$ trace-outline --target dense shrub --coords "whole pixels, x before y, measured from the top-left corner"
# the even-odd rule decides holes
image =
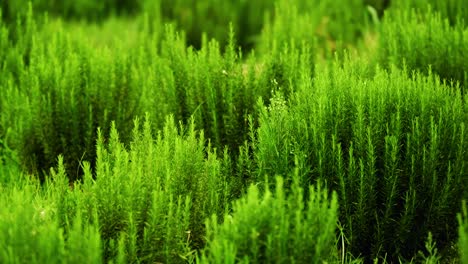
[[[189,126],[177,128],[172,118],[168,119],[163,130],[154,137],[151,132],[151,125],[146,121],[141,129],[137,121],[133,133],[133,139],[128,150],[120,142],[114,126],[107,141],[103,134],[99,133],[97,148],[97,161],[94,180],[89,167],[85,167],[85,182],[82,186],[83,192],[92,194],[86,199],[82,199],[97,209],[101,234],[106,243],[112,240],[118,241],[121,232],[125,233],[124,244],[129,262],[144,260],[150,262],[182,262],[181,256],[188,258],[194,253],[190,249],[202,248],[204,230],[203,223],[205,218],[214,214],[222,216],[229,197],[229,183],[224,168],[228,167],[229,160],[218,160],[214,151],[209,147],[205,148],[203,133],[196,135],[193,123]],[[106,244],[106,254],[112,255],[112,244]]]
[[[459,252],[464,262],[466,209],[460,208],[461,200],[468,199],[466,166],[468,99],[464,92],[468,75],[466,68],[466,11],[462,0],[436,1],[394,0],[384,17],[381,12],[390,2],[385,0],[320,1],[316,0],[234,1],[203,0],[76,1],[0,1],[0,205],[0,262],[102,263],[281,262],[311,263],[324,260],[341,263],[414,261],[421,262],[457,261],[455,213],[459,211]],[[137,121],[148,112],[144,123]]]
[[[84,261],[87,263],[102,263],[101,254],[102,254],[100,237],[96,227],[92,225],[83,225],[79,216],[74,219],[74,224],[69,226],[70,230],[66,235],[55,217],[56,211],[56,207],[38,191],[37,186],[30,184],[19,187],[7,188],[1,187],[0,200],[2,204],[0,211],[0,217],[1,221],[0,228],[0,261],[3,263],[81,263]]]
[[[59,156],[57,168],[53,169],[42,188],[37,182],[21,182],[0,186],[1,192],[0,201],[6,205],[0,212],[2,222],[0,229],[2,236],[0,257],[4,263],[36,261],[40,263],[73,263],[88,259],[90,263],[126,263],[145,262],[184,263],[195,257],[195,250],[204,247],[205,219],[215,214],[221,220],[230,199],[230,186],[228,177],[229,157],[219,160],[213,149],[206,147],[203,134],[194,131],[194,125],[177,127],[173,119],[168,118],[163,130],[154,136],[148,119],[142,124],[136,120],[130,147],[126,147],[121,143],[114,124],[108,137],[98,132],[96,169],[92,170],[88,162],[83,163],[84,176],[82,181],[69,185],[63,158]]]
[[[356,256],[375,257],[386,253],[391,259],[398,256],[409,257],[423,245],[425,237],[430,230],[441,248],[455,236],[454,225],[442,226],[440,222],[451,222],[459,208],[459,202],[466,193],[463,187],[466,183],[467,135],[465,131],[466,117],[466,99],[440,82],[435,76],[426,77],[416,74],[410,80],[407,73],[394,68],[388,73],[380,69],[376,69],[376,76],[370,79],[355,69],[356,65],[347,62],[343,67],[335,65],[319,70],[313,80],[306,80],[289,104],[279,95],[274,98],[268,108],[264,107],[260,118],[252,153],[257,167],[254,181],[262,181],[262,175],[287,174],[293,168],[298,168],[300,180],[305,187],[318,180],[328,183],[327,187],[338,191],[340,206],[340,215],[349,243],[348,247]]]
[[[218,220],[215,216],[207,222],[207,228],[208,246],[202,258],[200,263],[319,263],[336,260],[335,237],[338,204],[335,193],[329,197],[327,191],[319,187],[310,187],[309,195],[305,196],[302,189],[297,182],[289,191],[283,188],[283,181],[282,177],[276,177],[276,189],[271,192],[268,188],[262,193],[256,185],[250,185],[246,196],[235,202],[232,213],[224,216],[225,220],[223,224],[218,224]]]
[[[47,171],[55,162],[57,155],[62,154],[67,165],[69,178],[73,180],[80,177],[80,161],[89,159],[94,166],[96,130],[99,126],[104,133],[108,133],[110,121],[115,121],[124,143],[129,142],[132,120],[135,116],[141,116],[144,111],[152,112],[154,126],[161,129],[165,115],[174,114],[178,120],[186,122],[193,116],[198,126],[205,130],[207,136],[219,150],[226,145],[234,152],[244,140],[248,125],[245,119],[252,110],[257,96],[270,96],[269,87],[264,85],[275,72],[258,73],[255,63],[240,64],[241,56],[235,47],[233,33],[229,46],[223,54],[216,41],[205,42],[199,52],[186,47],[184,39],[169,26],[160,35],[149,35],[145,28],[136,33],[138,39],[130,47],[117,41],[117,37],[107,45],[99,45],[87,40],[89,36],[78,33],[79,39],[66,32],[60,24],[46,25],[39,31],[24,31],[24,39],[32,39],[25,52],[11,53],[13,64],[5,64],[0,82],[5,85],[4,95],[1,99],[2,119],[5,129],[12,128],[17,137],[15,145],[19,149],[22,162],[30,171]],[[32,29],[36,23],[31,22]]]
[[[52,166],[58,154],[62,154],[71,171],[76,173],[70,173],[71,180],[76,178],[80,160],[94,158],[95,132],[99,125],[104,131],[108,131],[110,121],[114,119],[125,135],[129,135],[131,123],[134,116],[141,113],[139,101],[143,93],[142,89],[138,90],[131,76],[131,62],[128,54],[120,53],[113,54],[106,48],[97,49],[74,42],[62,31],[58,30],[54,33],[48,34],[33,34],[33,41],[28,59],[28,65],[19,70],[18,81],[12,77],[7,81],[6,94],[2,104],[6,115],[14,119],[8,124],[15,128],[18,135],[18,144],[23,162],[30,170],[47,170]]]
[[[408,10],[414,9],[417,13],[424,14],[431,10],[440,13],[443,20],[447,19],[452,26],[462,21],[468,24],[468,13],[466,9],[466,1],[462,0],[448,0],[444,1],[434,0],[391,0],[391,10]]]
[[[154,89],[152,95],[153,100],[157,100],[163,95],[161,102],[167,105],[178,120],[188,120],[192,115],[196,125],[204,129],[206,136],[212,141],[214,146],[222,149],[226,144],[231,150],[235,150],[243,141],[248,128],[246,120],[247,115],[253,112],[253,106],[257,97],[262,96],[269,97],[269,88],[258,82],[269,77],[257,73],[254,63],[241,64],[241,54],[236,50],[233,32],[231,32],[231,39],[223,54],[217,41],[204,41],[200,50],[196,51],[191,48],[186,48],[183,37],[173,32],[173,28],[168,26],[166,35],[161,44],[161,63],[153,65],[149,76],[154,78],[161,83],[159,90]],[[161,110],[153,107],[162,105],[154,102],[151,107],[157,114]],[[163,75],[156,73],[164,69]],[[161,91],[161,87],[167,91]]]
[[[392,12],[388,17],[387,15],[381,29],[379,54],[380,62],[385,65],[393,64],[400,65],[405,64],[409,69],[413,69],[425,72],[431,70],[447,81],[459,82],[463,90],[468,78],[466,71],[466,62],[468,59],[468,31],[463,21],[458,21],[454,25],[450,25],[448,20],[439,13],[429,10],[424,13],[419,13],[412,10],[405,9]]]

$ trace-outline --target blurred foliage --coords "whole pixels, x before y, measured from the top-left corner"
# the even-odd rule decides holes
[[[197,253],[206,254],[198,260],[224,263],[276,259],[284,262],[315,263],[322,256],[345,263],[414,260],[430,263],[453,258],[456,230],[455,214],[459,211],[459,243],[461,259],[466,259],[466,209],[460,209],[461,199],[467,199],[468,99],[463,90],[467,80],[466,0],[429,1],[415,0],[258,0],[177,0],[99,1],[5,0],[0,2],[0,177],[0,232],[0,263],[20,263],[19,255],[30,263],[74,263],[87,256],[90,263],[183,263],[197,261]],[[316,213],[325,218],[314,223]],[[309,186],[324,186],[319,191]]]

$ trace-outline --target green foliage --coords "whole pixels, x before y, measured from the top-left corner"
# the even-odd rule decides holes
[[[58,16],[70,20],[101,21],[112,15],[133,15],[145,12],[165,22],[173,23],[186,32],[188,43],[200,49],[203,41],[202,36],[205,32],[210,39],[215,37],[224,47],[229,41],[228,35],[230,24],[238,34],[239,44],[248,51],[255,46],[267,17],[281,20],[283,10],[275,9],[275,5],[295,6],[301,10],[301,16],[309,17],[311,23],[307,23],[307,27],[314,27],[308,34],[315,34],[318,30],[323,38],[329,37],[339,41],[352,42],[361,34],[368,17],[366,7],[366,0],[358,0],[346,1],[346,4],[334,1],[276,0],[278,1],[262,0],[255,1],[235,0],[226,1],[214,0],[197,1],[193,0],[139,0],[135,1],[119,0],[94,1],[90,0],[68,1],[42,0],[18,0],[16,1],[3,1],[0,7],[3,11],[3,19],[9,24],[14,24],[16,20],[26,13],[24,7],[30,3],[33,9],[40,15],[46,12],[54,17]],[[307,28],[298,28],[298,32],[307,31]]]
[[[207,222],[207,229],[208,245],[207,250],[202,257],[200,263],[320,263],[324,261],[330,261],[336,259],[335,242],[335,235],[338,205],[335,193],[329,197],[327,192],[319,186],[309,188],[309,196],[305,196],[303,190],[297,183],[288,192],[283,186],[283,181],[282,177],[276,177],[276,189],[272,192],[268,188],[262,193],[256,185],[251,185],[248,190],[246,196],[235,202],[232,213],[225,215],[225,220],[223,224],[218,224],[218,220],[215,216]]]
[[[365,0],[364,2],[367,6],[371,7],[375,10],[377,11],[379,16],[382,16],[384,12],[392,2],[391,0]]]
[[[317,29],[322,36],[329,36],[334,41],[338,42],[337,46],[343,44],[354,43],[362,34],[367,28],[369,16],[365,3],[365,1],[361,0],[337,1],[324,1],[316,0],[314,1],[302,1],[302,3],[306,9],[310,12],[311,16],[315,16],[321,17],[320,25]]]
[[[28,64],[19,73],[18,80],[10,79],[6,88],[7,95],[12,95],[2,99],[8,107],[4,110],[11,118],[15,118],[17,123],[13,125],[19,137],[17,142],[21,150],[20,154],[23,162],[27,167],[33,170],[47,170],[52,166],[57,155],[63,154],[65,161],[70,169],[69,175],[72,180],[78,177],[77,172],[80,163],[83,159],[90,159],[94,157],[95,132],[98,126],[102,126],[104,131],[108,131],[110,120],[115,120],[123,132],[127,131],[126,135],[130,134],[129,126],[133,117],[141,112],[139,106],[142,90],[132,89],[138,85],[133,82],[131,75],[131,62],[128,54],[121,52],[113,54],[106,48],[94,49],[89,46],[79,44],[71,40],[68,35],[59,29],[54,32],[47,32],[40,34],[32,34],[31,52],[28,56]],[[23,108],[17,109],[16,104],[21,104]]]
[[[423,246],[424,240],[420,238],[430,230],[441,247],[445,246],[455,235],[454,226],[446,226],[438,224],[454,218],[459,206],[459,201],[466,193],[463,187],[466,183],[467,135],[465,131],[466,117],[465,99],[460,94],[441,84],[436,76],[424,77],[417,74],[407,80],[408,73],[392,67],[389,73],[377,68],[375,76],[370,79],[356,70],[357,65],[345,62],[343,68],[335,64],[319,70],[313,80],[305,80],[289,104],[279,96],[275,97],[268,108],[263,107],[253,154],[257,168],[256,181],[261,181],[261,175],[287,174],[292,168],[297,168],[300,181],[304,187],[318,180],[328,183],[327,187],[338,191],[340,204],[340,215],[351,252],[356,255],[373,257],[385,254],[392,258],[399,256],[411,257],[412,253]]]
[[[312,71],[316,55],[314,53],[318,50],[316,29],[319,23],[320,17],[315,14],[307,12],[299,12],[299,6],[287,1],[277,1],[275,5],[275,16],[272,22],[267,21],[260,37],[257,47],[261,54],[265,54],[263,72],[272,75],[267,78],[268,83],[262,84],[268,86],[273,86],[273,89],[283,88],[289,91],[296,85],[299,68],[309,67],[312,75]],[[302,63],[311,63],[307,65],[299,65]],[[291,28],[296,28],[299,30],[291,30]],[[325,42],[324,46],[329,44]]]
[[[111,120],[115,121],[125,143],[129,140],[131,120],[146,111],[153,113],[155,127],[160,128],[166,114],[174,114],[178,120],[187,121],[193,114],[197,125],[203,128],[215,147],[222,149],[227,145],[234,154],[245,140],[248,129],[246,117],[254,112],[253,107],[258,97],[269,98],[272,90],[269,86],[274,85],[274,89],[283,88],[286,96],[293,90],[298,78],[296,69],[304,59],[309,72],[313,70],[314,43],[299,44],[308,39],[300,36],[305,34],[313,37],[314,28],[318,27],[319,17],[312,27],[303,27],[310,17],[318,17],[325,8],[313,16],[309,13],[293,15],[297,10],[285,15],[277,14],[277,21],[284,22],[291,18],[293,27],[302,27],[298,37],[286,42],[278,37],[288,32],[287,28],[276,29],[278,40],[265,38],[265,50],[275,43],[274,55],[263,59],[260,64],[254,55],[247,63],[242,63],[242,56],[235,46],[233,31],[235,22],[230,34],[223,30],[228,39],[228,45],[223,50],[216,41],[202,41],[199,52],[186,47],[185,38],[168,25],[165,32],[157,21],[153,24],[144,21],[141,29],[136,29],[123,36],[116,36],[110,40],[100,39],[94,41],[84,32],[67,32],[71,27],[65,27],[59,22],[40,19],[32,13],[33,7],[42,10],[37,2],[33,2],[26,13],[19,14],[17,26],[5,27],[2,34],[7,52],[0,54],[5,60],[0,81],[4,86],[5,96],[1,99],[2,123],[6,128],[11,127],[18,138],[13,145],[18,148],[22,163],[29,171],[41,174],[52,166],[57,155],[63,154],[71,181],[80,178],[80,161],[89,159],[94,167],[96,130],[99,125],[106,134]],[[133,45],[123,42],[126,37],[136,39]],[[198,4],[202,13],[209,6]],[[286,6],[287,2],[281,2],[277,7]],[[272,22],[276,27],[280,27],[280,23]]]
[[[186,0],[160,0],[161,11],[165,20],[175,22],[179,28],[184,29],[187,34],[188,43],[200,49],[203,41],[202,36],[205,32],[209,38],[214,38],[221,42],[222,45],[227,44],[229,40],[228,35],[230,24],[234,26],[235,31],[238,32],[238,38],[243,47],[252,47],[254,43],[253,38],[260,32],[263,20],[263,13],[271,7],[273,1],[267,1],[263,0],[257,1],[230,1],[210,0],[206,1]]]
[[[204,129],[207,137],[211,139],[213,145],[221,149],[226,145],[232,150],[236,150],[245,139],[245,135],[248,128],[246,120],[247,114],[252,113],[254,102],[258,96],[268,96],[268,88],[255,82],[264,76],[255,74],[255,69],[253,64],[242,65],[241,60],[241,54],[236,51],[233,32],[230,35],[230,41],[225,52],[221,53],[219,45],[216,41],[204,41],[200,51],[195,51],[190,48],[186,48],[182,37],[173,32],[173,27],[166,27],[166,35],[161,44],[161,63],[155,66],[155,70],[166,68],[165,76],[151,73],[150,77],[160,78],[163,86],[167,86],[167,97],[161,100],[170,106],[178,120],[188,120],[192,115],[197,125]],[[152,98],[158,98],[162,93],[155,89]],[[161,105],[153,103],[152,106]]]
[[[101,20],[112,14],[133,14],[139,10],[144,1],[112,0],[104,0],[100,1],[88,0],[83,0],[71,1],[67,0],[63,1],[53,0],[20,0],[8,1],[10,0],[0,2],[0,8],[5,12],[5,19],[7,22],[14,23],[17,17],[23,13],[24,13],[24,7],[30,3],[34,9],[40,13],[47,12],[52,15],[59,16],[69,19]]]
[[[459,20],[451,26],[448,19],[441,14],[430,9],[421,14],[412,10],[404,9],[393,12],[387,16],[381,28],[379,54],[380,62],[385,65],[393,64],[400,65],[404,64],[410,69],[426,72],[431,70],[445,80],[450,81],[459,82],[463,90],[468,79],[466,71],[466,62],[468,59],[468,31],[463,21]],[[447,1],[436,1],[444,4]]]
[[[438,255],[438,251],[436,247],[436,243],[433,240],[432,235],[429,231],[429,233],[428,237],[425,243],[425,248],[427,252],[427,255],[421,251],[419,253],[420,257],[424,260],[421,262],[428,264],[436,263],[440,263],[440,256]]]
[[[355,0],[343,2],[333,1],[301,1],[279,0],[275,2],[274,12],[267,17],[258,46],[262,52],[270,52],[287,44],[291,46],[296,45],[300,45],[303,41],[315,48],[317,42],[326,51],[334,51],[345,44],[350,44],[355,42],[363,33],[367,29],[368,19],[367,8],[361,0]]]
[[[467,211],[466,202],[464,201],[462,206],[462,210],[460,215],[459,213],[457,216],[459,226],[458,233],[459,237],[458,242],[458,248],[460,256],[460,263],[464,264],[468,263],[468,215]]]
[[[409,10],[414,9],[418,13],[424,14],[430,10],[440,13],[441,17],[445,20],[446,18],[452,26],[462,21],[468,24],[468,13],[466,9],[466,1],[462,0],[448,0],[444,1],[432,0],[392,0],[390,10]]]
[[[14,183],[22,180],[23,176],[21,170],[21,166],[20,166],[16,152],[9,148],[6,144],[6,140],[0,139],[0,183],[5,184]]]
[[[0,238],[0,262],[103,263],[272,262],[310,263],[323,259],[344,263],[413,261],[430,263],[455,260],[456,212],[463,212],[459,217],[459,250],[464,261],[466,210],[460,208],[461,199],[468,199],[466,166],[468,99],[463,90],[468,76],[465,64],[467,51],[466,11],[463,0],[434,1],[394,0],[384,17],[387,0],[320,1],[316,0],[236,1],[203,0],[75,1],[0,1],[0,204]],[[339,239],[335,239],[335,220],[339,219]],[[265,176],[283,175],[279,180],[265,180]],[[148,113],[143,123],[138,120]]]
[[[105,248],[106,258],[118,257],[118,242],[121,238],[129,262],[146,261],[151,263],[155,261],[164,262],[179,263],[185,258],[193,257],[192,248],[199,248],[203,247],[204,219],[213,214],[222,215],[227,204],[229,187],[221,161],[217,159],[216,154],[210,147],[205,147],[204,135],[195,133],[193,122],[189,127],[177,129],[172,118],[168,119],[162,132],[152,137],[150,122],[146,121],[142,128],[136,120],[132,140],[128,151],[120,141],[114,125],[106,141],[102,133],[98,132],[97,157],[94,180],[88,164],[85,168],[84,182],[81,188],[83,193],[91,194],[85,201],[84,208],[91,208],[96,205],[101,234],[106,243]]]
[[[0,212],[0,219],[2,219],[0,227],[0,234],[2,238],[0,242],[0,261],[3,263],[84,263],[101,263],[101,256],[100,237],[97,229],[91,225],[83,225],[79,216],[74,219],[74,224],[70,227],[70,232],[64,234],[64,229],[60,228],[59,224],[55,216],[57,208],[41,195],[36,185],[28,184],[20,187],[15,187],[6,189],[2,187],[0,198],[2,205]]]
[[[6,205],[0,213],[3,220],[0,229],[2,236],[2,263],[12,263],[16,259],[22,263],[56,263],[85,261],[89,263],[99,263],[103,260],[124,263],[145,262],[183,263],[195,257],[194,251],[204,246],[205,219],[213,215],[222,218],[229,201],[229,181],[226,177],[228,160],[220,160],[212,148],[206,147],[203,133],[195,132],[193,123],[188,127],[176,127],[173,118],[168,118],[163,130],[153,137],[148,117],[142,126],[136,119],[132,140],[128,149],[121,143],[114,123],[108,138],[98,131],[96,168],[93,173],[88,162],[83,163],[84,181],[69,185],[63,158],[59,156],[57,168],[52,170],[44,185],[40,188],[37,183],[19,182],[15,184],[1,186],[2,191],[0,201]]]
[[[262,42],[260,34],[263,28],[270,23],[275,27],[283,27],[283,33],[296,34],[309,38],[316,34],[321,35],[324,41],[328,38],[352,43],[362,32],[366,24],[367,14],[364,0],[355,0],[343,2],[331,1],[280,0],[272,1],[268,0],[250,1],[232,1],[209,0],[205,1],[185,0],[170,1],[166,0],[161,0],[161,12],[164,18],[173,21],[187,32],[188,42],[196,47],[200,47],[202,43],[201,33],[207,33],[209,37],[219,40],[222,44],[228,42],[226,33],[231,23],[237,33],[240,46],[246,49],[251,48]],[[287,35],[275,35],[274,37],[287,39]]]
[[[19,148],[22,162],[29,170],[42,172],[53,166],[57,155],[63,154],[71,181],[80,177],[80,161],[89,159],[94,167],[96,130],[99,126],[104,133],[108,133],[110,120],[115,121],[124,143],[129,143],[131,120],[145,111],[153,113],[154,126],[160,129],[167,114],[174,114],[178,120],[186,122],[193,116],[198,126],[204,129],[207,136],[219,150],[227,146],[235,152],[245,139],[245,135],[248,130],[246,115],[253,112],[254,103],[259,96],[269,97],[270,89],[265,84],[275,72],[259,71],[254,62],[244,64],[240,63],[241,55],[235,48],[233,32],[224,54],[216,41],[205,42],[199,52],[186,47],[184,38],[169,25],[161,35],[149,35],[146,27],[136,33],[137,39],[133,45],[120,44],[121,36],[117,36],[107,45],[98,46],[90,41],[85,41],[90,38],[78,31],[81,40],[64,31],[63,26],[59,23],[52,25],[47,24],[38,32],[24,32],[31,39],[30,50],[16,55],[17,65],[6,65],[3,80],[6,96],[0,99],[4,114],[2,122],[19,136],[14,144]],[[141,47],[128,52],[124,50],[134,47]],[[284,56],[286,64],[289,57]]]

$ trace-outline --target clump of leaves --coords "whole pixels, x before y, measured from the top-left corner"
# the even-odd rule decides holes
[[[273,192],[267,187],[262,193],[257,185],[251,185],[245,196],[234,203],[232,213],[224,215],[224,223],[219,224],[216,215],[207,221],[207,248],[201,258],[201,263],[320,263],[325,260],[334,260],[336,256],[336,250],[334,246],[338,204],[335,192],[330,197],[327,191],[321,185],[311,186],[306,197],[297,180],[290,190],[286,190],[283,185],[283,178],[276,177],[276,186]]]

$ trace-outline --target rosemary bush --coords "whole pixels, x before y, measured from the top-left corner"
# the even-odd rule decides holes
[[[341,67],[336,64],[319,70],[313,80],[305,78],[302,86],[288,104],[279,94],[273,99],[269,107],[263,107],[255,140],[252,147],[256,166],[255,181],[262,181],[262,175],[286,174],[293,168],[297,168],[300,181],[305,187],[318,180],[328,183],[327,187],[338,192],[340,205],[340,217],[352,254],[373,258],[387,254],[391,258],[399,256],[410,258],[424,243],[424,238],[430,230],[441,248],[448,244],[455,236],[454,225],[442,226],[440,222],[451,222],[459,208],[459,202],[467,194],[463,187],[466,183],[467,137],[465,129],[466,119],[466,99],[459,93],[442,84],[436,76],[422,77],[418,73],[407,79],[408,73],[392,67],[390,73],[377,68],[375,78],[370,79],[356,70],[354,64],[346,63]],[[290,185],[287,179],[285,185]]]
[[[274,191],[267,189],[262,193],[256,185],[251,185],[248,190],[246,196],[235,202],[231,214],[225,216],[225,223],[219,224],[215,216],[206,222],[207,228],[208,246],[199,263],[318,263],[336,260],[335,236],[338,206],[335,192],[330,196],[319,184],[317,187],[311,186],[306,197],[298,182],[288,191],[283,186],[283,181],[282,177],[276,177],[276,186]]]
[[[318,1],[293,0],[225,1],[212,0],[66,1],[0,1],[0,204],[0,262],[92,263],[295,262],[424,261],[431,263],[453,259],[457,235],[456,212],[460,212],[458,239],[461,261],[466,259],[466,208],[459,206],[467,198],[467,136],[468,98],[464,92],[468,75],[465,64],[467,51],[466,12],[462,0],[434,1],[394,0],[380,23],[379,17],[390,2],[386,0]]]
[[[101,254],[101,241],[97,228],[91,225],[82,225],[79,216],[75,218],[68,234],[64,234],[63,230],[55,217],[56,211],[56,207],[47,199],[41,194],[37,186],[33,184],[27,184],[23,185],[17,185],[7,189],[2,185],[0,199],[3,206],[0,210],[0,219],[2,219],[0,226],[0,234],[2,238],[0,242],[0,261],[3,263],[81,263],[84,261],[87,263],[102,263]]]
[[[256,99],[261,96],[268,98],[271,92],[267,84],[275,73],[261,70],[252,58],[249,63],[241,63],[242,55],[236,48],[233,31],[231,31],[229,45],[222,51],[217,41],[205,41],[199,51],[187,47],[182,33],[175,32],[173,26],[167,26],[158,34],[150,34],[148,25],[137,31],[135,43],[131,44],[120,43],[122,36],[117,36],[106,45],[97,45],[81,32],[75,37],[65,31],[60,23],[45,22],[38,30],[31,11],[19,42],[24,44],[10,45],[18,48],[5,55],[13,57],[4,64],[1,81],[5,88],[5,96],[1,98],[2,120],[6,128],[11,127],[17,135],[15,146],[19,149],[22,162],[30,171],[42,173],[54,165],[57,155],[62,154],[71,180],[80,178],[80,161],[89,159],[94,167],[96,130],[99,126],[104,133],[108,133],[110,121],[115,121],[123,142],[127,144],[131,136],[130,130],[132,119],[146,111],[151,112],[155,128],[162,128],[166,114],[174,114],[177,120],[187,122],[193,115],[197,125],[205,131],[206,135],[219,150],[227,146],[235,152],[245,139],[248,130],[247,115],[253,112]]]
[[[236,50],[233,32],[231,31],[229,44],[223,54],[217,41],[204,41],[200,50],[196,51],[191,48],[186,48],[183,37],[173,31],[173,27],[167,27],[165,37],[161,43],[160,65],[154,65],[154,71],[165,70],[164,74],[149,73],[163,83],[162,87],[168,89],[166,98],[161,99],[171,107],[170,113],[174,113],[177,120],[187,121],[192,115],[196,125],[204,129],[206,135],[212,142],[215,147],[222,149],[226,144],[231,150],[235,150],[243,141],[248,128],[245,119],[248,114],[252,113],[255,100],[260,96],[268,96],[268,88],[255,83],[260,77],[255,72],[255,66],[241,63],[241,54]],[[161,91],[153,90],[152,98],[157,98],[161,96]],[[161,104],[151,104],[156,107]],[[156,113],[160,110],[153,108]]]
[[[87,196],[77,200],[83,203],[82,208],[96,208],[101,235],[105,242],[105,258],[118,257],[118,250],[114,248],[122,240],[128,262],[143,261],[151,263],[155,261],[177,263],[194,256],[192,249],[198,249],[203,247],[204,219],[213,214],[221,216],[226,208],[229,197],[229,186],[224,169],[229,163],[229,159],[219,160],[213,149],[206,147],[203,133],[195,133],[193,122],[190,126],[177,128],[173,119],[169,118],[163,130],[153,137],[151,126],[147,118],[142,128],[136,120],[132,140],[128,149],[120,142],[115,125],[111,128],[110,137],[106,140],[101,132],[98,133],[96,170],[93,177],[89,164],[85,165],[84,183],[77,187]]]
[[[318,25],[320,17],[316,17],[312,14],[307,12],[299,12],[299,6],[287,1],[277,1],[275,7],[275,17],[271,23],[267,21],[262,32],[258,45],[259,54],[264,54],[263,58],[263,73],[267,74],[266,83],[262,83],[263,86],[271,86],[272,90],[283,89],[287,95],[293,90],[298,80],[298,68],[308,67],[311,75],[313,72],[313,67],[317,54],[314,54],[318,51],[317,38],[315,31]],[[298,28],[292,32],[291,28]],[[301,62],[308,65],[300,65]]]
[[[4,98],[5,103],[12,107],[4,110],[12,117],[18,119],[19,124],[15,126],[19,135],[18,143],[20,147],[23,163],[33,171],[47,170],[52,166],[57,155],[62,154],[70,170],[69,176],[72,180],[78,177],[79,163],[84,159],[91,160],[94,156],[95,132],[99,125],[104,131],[108,131],[110,121],[115,120],[122,132],[129,136],[133,117],[141,112],[139,101],[143,90],[135,89],[139,86],[133,82],[131,75],[131,62],[128,54],[120,52],[112,53],[107,48],[97,49],[71,41],[68,35],[59,29],[55,33],[33,34],[31,48],[28,65],[22,68],[17,81],[10,79],[7,89],[9,97]],[[23,104],[21,109],[14,107],[19,103]],[[14,116],[15,111],[20,116]]]
[[[417,12],[413,10],[403,9],[391,13],[385,20],[381,28],[379,47],[379,55],[381,63],[385,65],[393,64],[400,65],[405,64],[408,68],[426,72],[430,70],[449,82],[459,82],[463,90],[468,78],[466,67],[466,62],[468,59],[468,31],[463,20],[459,20],[454,25],[450,25],[448,19],[437,12],[430,9],[422,13]]]
[[[206,147],[203,133],[195,132],[193,123],[187,127],[177,127],[173,119],[169,117],[163,130],[154,135],[148,117],[142,126],[136,119],[130,148],[126,148],[120,141],[114,124],[107,139],[98,131],[96,169],[92,170],[88,162],[83,163],[84,178],[70,187],[63,157],[59,156],[57,168],[53,169],[42,188],[37,182],[25,181],[0,186],[2,192],[0,199],[5,205],[0,212],[1,220],[0,231],[2,235],[0,260],[4,263],[76,263],[83,260],[89,263],[126,263],[145,262],[183,263],[195,258],[195,250],[202,248],[204,244],[204,220],[215,214],[221,221],[229,200],[229,182],[226,176],[230,161],[228,157],[223,160],[218,159],[213,149]]]
[[[418,13],[424,14],[430,10],[440,13],[441,17],[448,20],[451,25],[454,25],[462,21],[468,24],[468,13],[466,10],[466,2],[463,0],[449,0],[445,1],[431,0],[427,1],[421,0],[391,0],[391,10],[409,10],[414,9]]]

